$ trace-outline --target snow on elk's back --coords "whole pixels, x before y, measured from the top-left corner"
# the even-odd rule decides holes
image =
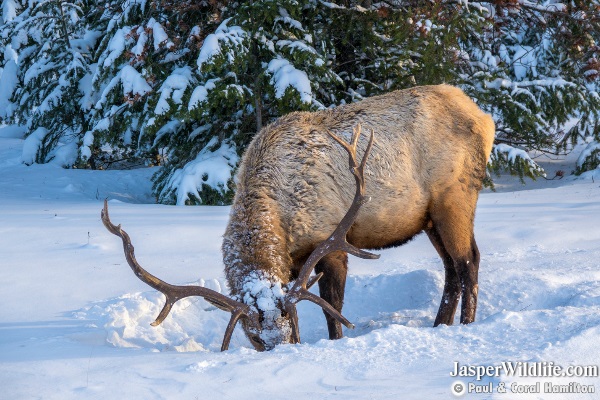
[[[600,192],[598,176],[537,182],[534,186],[503,182],[502,192],[481,192],[475,226],[481,257],[478,318],[473,324],[432,327],[444,279],[442,263],[426,237],[420,236],[403,247],[382,251],[380,260],[351,259],[344,309],[356,327],[341,340],[329,341],[322,311],[312,304],[299,304],[302,345],[281,345],[269,352],[257,353],[238,326],[228,352],[218,351],[230,316],[199,297],[180,301],[160,327],[150,327],[165,298],[137,280],[123,258],[122,243],[103,227],[99,216],[104,197],[111,197],[111,218],[131,235],[138,260],[147,270],[175,284],[195,283],[227,294],[220,249],[230,207],[175,207],[152,204],[149,180],[152,170],[112,171],[67,170],[53,165],[23,165],[20,160],[25,140],[0,129],[0,336],[0,379],[3,399],[108,399],[282,398],[282,393],[295,399],[451,399],[453,364],[494,366],[504,361],[552,362],[556,365],[598,365],[600,329]],[[597,399],[600,386],[597,377],[546,378],[504,377],[465,378],[460,381],[485,384],[550,382],[595,385],[596,393],[547,395],[520,393],[464,396],[477,399]],[[247,282],[258,306],[268,311],[282,290],[257,278]]]

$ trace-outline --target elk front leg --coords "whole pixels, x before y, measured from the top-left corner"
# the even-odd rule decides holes
[[[322,272],[324,276],[318,281],[319,285],[320,297],[329,303],[340,313],[343,307],[345,287],[347,272],[347,266],[348,258],[346,253],[338,251],[326,256],[317,263],[315,270],[317,274]],[[343,338],[342,326],[341,323],[324,311],[329,333],[329,338],[333,340]]]

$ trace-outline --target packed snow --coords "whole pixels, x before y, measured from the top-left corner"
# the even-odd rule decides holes
[[[552,362],[560,366],[600,364],[600,173],[591,172],[578,179],[542,180],[522,186],[513,178],[497,178],[497,192],[484,191],[479,200],[475,230],[481,254],[478,315],[475,324],[432,327],[441,295],[444,274],[441,261],[424,235],[402,247],[381,252],[380,260],[350,259],[344,314],[357,326],[341,340],[329,342],[323,313],[313,304],[299,304],[302,345],[280,345],[266,353],[255,352],[238,326],[228,352],[218,352],[229,316],[200,298],[182,300],[159,328],[149,326],[162,306],[163,296],[146,286],[133,275],[124,258],[121,241],[106,230],[99,219],[103,198],[109,198],[110,217],[131,235],[138,261],[153,273],[174,284],[200,284],[226,293],[220,249],[230,207],[181,207],[157,205],[151,195],[152,168],[127,171],[65,170],[53,164],[25,166],[21,161],[24,143],[21,128],[2,128],[0,134],[0,378],[2,398],[11,399],[252,399],[452,399],[451,387],[457,381],[484,385],[552,383],[594,385],[595,394],[467,394],[464,398],[491,399],[600,399],[599,377],[548,378],[516,377],[452,377],[455,365],[497,366],[504,362]],[[546,161],[548,177],[558,168],[569,172],[575,160]]]

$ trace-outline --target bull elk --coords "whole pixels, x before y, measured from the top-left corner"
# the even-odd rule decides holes
[[[227,349],[235,326],[240,318],[246,335],[257,350],[271,349],[279,343],[300,343],[296,302],[307,299],[319,305],[325,313],[330,339],[342,338],[342,325],[354,327],[341,313],[344,297],[348,253],[365,258],[379,257],[360,249],[382,249],[401,245],[424,230],[441,258],[445,268],[445,283],[441,302],[434,324],[452,324],[459,300],[462,296],[460,322],[466,324],[474,321],[477,307],[479,255],[473,232],[475,208],[494,138],[494,121],[459,89],[441,85],[420,87],[394,92],[328,110],[287,114],[260,131],[246,150],[237,177],[237,188],[222,246],[225,273],[232,297],[198,286],[173,286],[148,273],[137,263],[129,236],[110,221],[106,201],[101,218],[110,232],[121,237],[128,263],[141,280],[165,294],[167,302],[153,325],[164,320],[175,302],[189,296],[201,296],[217,307],[232,313],[222,345],[222,351]],[[318,281],[320,297],[307,290]],[[361,135],[361,128],[370,132],[370,136]]]

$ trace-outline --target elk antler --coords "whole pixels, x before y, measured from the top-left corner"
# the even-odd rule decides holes
[[[148,272],[140,266],[135,257],[134,251],[134,247],[128,234],[122,229],[120,225],[116,226],[110,221],[108,210],[107,200],[105,200],[103,209],[101,213],[102,222],[109,231],[122,239],[125,256],[129,265],[137,277],[142,281],[153,288],[163,293],[166,297],[166,303],[156,319],[151,325],[156,326],[160,324],[167,316],[176,302],[184,298],[192,296],[200,296],[215,306],[225,311],[231,312],[232,315],[227,327],[221,347],[221,351],[227,350],[236,324],[240,318],[247,318],[257,324],[257,317],[248,305],[230,298],[216,291],[200,286],[178,286],[167,283]]]
[[[359,165],[356,153],[358,140],[362,129],[359,124],[353,131],[353,135],[350,144],[328,131],[326,132],[345,149],[349,156],[349,165],[356,182],[356,192],[352,204],[344,217],[329,238],[319,244],[311,254],[303,266],[296,281],[285,297],[284,308],[290,317],[292,328],[292,341],[296,343],[300,342],[299,328],[296,303],[302,300],[309,300],[320,306],[332,317],[349,328],[355,328],[351,323],[326,301],[308,290],[322,275],[322,273],[310,279],[310,275],[316,265],[326,255],[335,251],[342,251],[366,259],[376,259],[380,256],[362,250],[348,243],[346,239],[347,234],[354,222],[361,206],[370,200],[365,195],[364,168],[374,140],[374,133],[372,129],[369,141],[362,160]]]

